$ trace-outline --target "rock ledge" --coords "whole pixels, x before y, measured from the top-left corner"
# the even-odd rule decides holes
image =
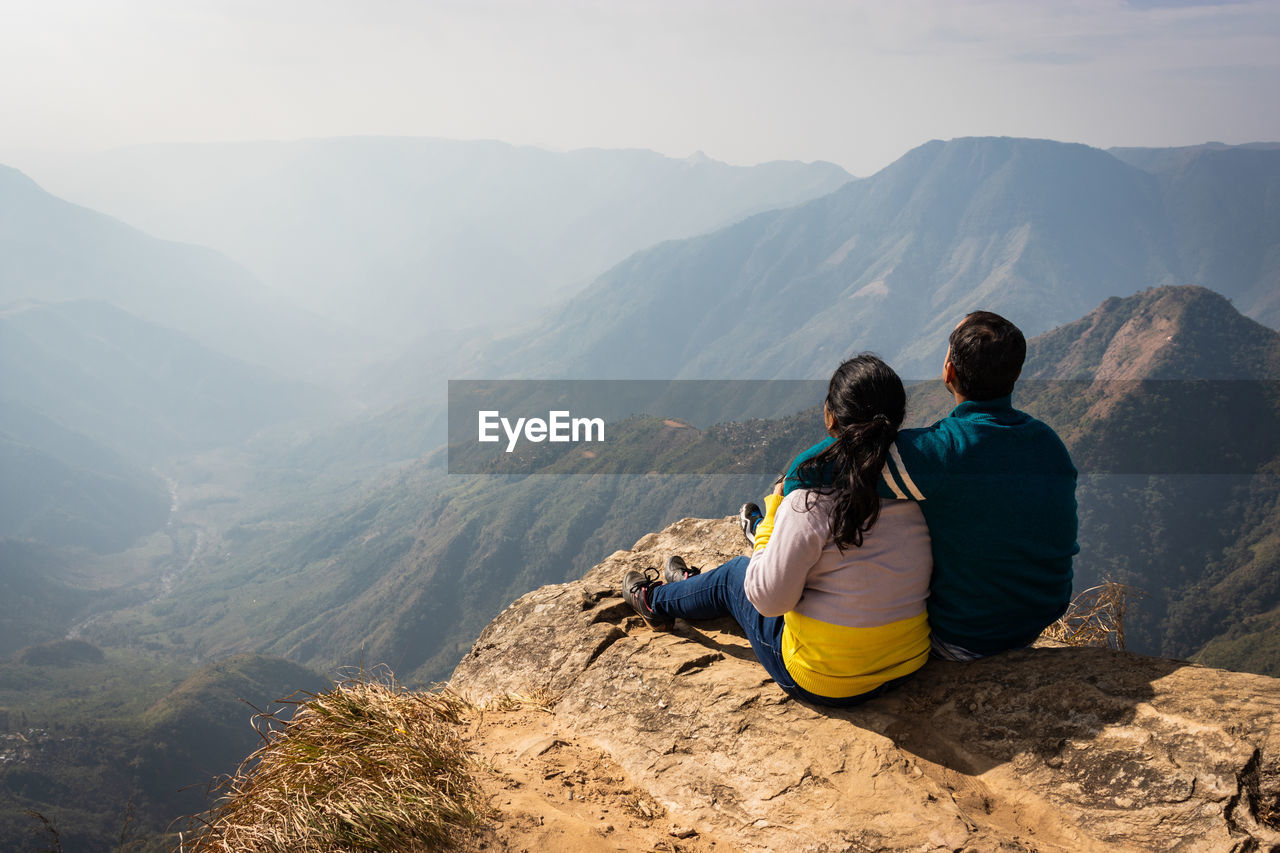
[[[998,850],[1003,851],[1231,851],[1280,850],[1280,680],[1094,648],[1038,648],[966,664],[932,661],[906,686],[851,711],[818,710],[788,699],[766,676],[732,622],[678,624],[675,632],[652,632],[630,611],[617,590],[626,569],[658,565],[675,552],[705,569],[744,552],[733,520],[684,519],[607,558],[578,581],[541,588],[518,599],[491,623],[453,674],[452,687],[478,703],[507,694],[552,693],[557,727],[584,744],[606,752],[683,827],[709,833],[746,851]]]

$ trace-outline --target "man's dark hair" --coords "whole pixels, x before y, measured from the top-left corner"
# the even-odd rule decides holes
[[[1011,394],[1024,362],[1026,353],[1026,343],[1022,332],[1007,319],[988,311],[976,311],[967,315],[949,336],[950,360],[955,370],[955,388],[964,397],[978,401],[990,400]]]

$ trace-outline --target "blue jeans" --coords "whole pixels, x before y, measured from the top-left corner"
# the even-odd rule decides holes
[[[675,583],[666,583],[651,589],[647,597],[649,604],[658,616],[696,620],[732,616],[742,628],[756,656],[767,672],[784,692],[793,698],[807,703],[832,707],[852,707],[879,695],[909,677],[905,676],[887,682],[868,692],[845,698],[825,697],[812,693],[797,685],[785,667],[781,649],[781,640],[784,623],[783,617],[766,617],[759,613],[745,594],[744,585],[749,558],[742,556],[732,559],[717,568]]]

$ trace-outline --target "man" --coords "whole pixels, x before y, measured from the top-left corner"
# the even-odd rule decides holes
[[[1050,426],[1012,407],[1011,396],[1025,358],[1026,342],[1018,328],[1000,315],[981,310],[965,316],[951,333],[942,379],[957,403],[950,415],[927,428],[900,431],[879,484],[880,498],[918,501],[929,528],[934,563],[928,607],[933,655],[952,660],[969,660],[1028,645],[1065,611],[1071,596],[1072,556],[1077,553],[1076,470],[1064,445]],[[799,485],[798,463],[823,449],[821,443],[800,456],[786,477],[786,492]]]

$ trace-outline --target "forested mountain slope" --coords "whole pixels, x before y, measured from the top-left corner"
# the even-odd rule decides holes
[[[450,476],[443,450],[380,483],[341,510],[303,527],[248,523],[227,533],[236,556],[210,560],[184,577],[165,606],[113,617],[112,636],[140,636],[159,642],[176,625],[189,626],[204,654],[257,648],[319,666],[361,655],[423,678],[439,678],[491,616],[518,592],[562,579],[676,517],[725,515],[766,490],[771,476],[617,475],[602,473],[607,457],[565,459],[556,469],[570,474]],[[1082,472],[1079,589],[1108,576],[1147,592],[1130,618],[1130,648],[1156,653],[1189,655],[1241,618],[1276,605],[1275,583],[1256,583],[1246,597],[1227,594],[1246,575],[1276,571],[1236,556],[1236,548],[1274,523],[1276,480],[1247,474],[1274,465],[1280,425],[1275,380],[1212,384],[1214,397],[1195,407],[1196,379],[1275,377],[1280,335],[1238,314],[1223,298],[1201,288],[1165,288],[1106,302],[1082,320],[1035,339],[1017,402],[1055,426],[1071,446]],[[818,413],[812,409],[778,421],[757,423],[750,432],[762,472],[781,468],[793,452],[822,436]],[[661,460],[681,432],[680,458],[719,460],[718,434],[672,424],[659,417],[629,422],[631,447],[649,447]],[[925,383],[912,396],[911,418],[928,421],[950,409],[937,383]],[[1243,406],[1261,418],[1246,441],[1206,443]],[[1196,590],[1221,588],[1207,599]],[[690,447],[706,444],[706,456]]]

